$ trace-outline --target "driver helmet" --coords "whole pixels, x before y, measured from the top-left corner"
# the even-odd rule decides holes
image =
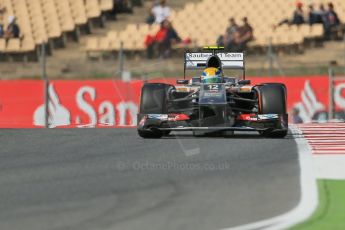
[[[206,68],[203,72],[201,76],[201,82],[204,83],[222,83],[223,79],[222,78],[222,74],[220,69],[219,68],[209,67],[211,68]]]

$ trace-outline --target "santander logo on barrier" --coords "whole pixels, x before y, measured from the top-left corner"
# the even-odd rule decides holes
[[[76,103],[79,109],[87,115],[90,123],[83,123],[80,116],[76,116],[75,124],[81,127],[85,126],[94,127],[98,125],[113,126],[127,126],[125,125],[133,126],[137,124],[138,105],[130,101],[128,102],[121,101],[115,105],[109,100],[102,101],[99,105],[97,109],[92,106],[92,104],[85,100],[85,95],[88,95],[92,101],[96,100],[96,88],[88,86],[84,86],[79,89],[76,96]],[[130,115],[129,123],[126,123]],[[120,118],[115,119],[117,115]]]
[[[314,116],[317,112],[322,112],[326,110],[326,108],[318,99],[313,89],[310,84],[310,83],[309,79],[305,82],[305,86],[301,94],[301,102],[298,102],[295,106],[299,111],[299,115],[303,121],[304,122],[306,123],[311,122]]]
[[[304,88],[301,92],[301,97],[300,102],[296,103],[294,106],[295,109],[298,109],[300,118],[302,119],[303,123],[309,123],[315,121],[324,122],[328,120],[329,94],[328,89],[327,92],[324,88],[318,87],[312,87],[310,80],[306,80],[305,83]],[[334,93],[333,95],[334,99],[335,119],[345,119],[345,83],[341,83],[337,82],[334,87]],[[324,92],[322,96],[320,93],[320,91]],[[319,95],[316,94],[319,90]],[[323,87],[329,87],[327,85]]]
[[[64,126],[70,125],[71,123],[71,117],[70,113],[67,108],[62,105],[61,105],[59,97],[55,90],[53,85],[51,84],[48,91],[49,93],[49,101],[48,106],[49,118],[48,120],[51,127]],[[35,110],[33,119],[34,121],[34,125],[39,126],[44,126],[45,124],[45,112],[46,114],[45,105],[43,104],[40,106]]]
[[[345,111],[345,83],[341,83],[337,85],[336,86],[334,92],[334,101],[336,105],[337,106],[341,109]]]
[[[118,101],[104,100],[97,102],[97,91],[96,87],[88,86],[83,86],[78,88],[74,96],[75,100],[74,105],[69,96],[67,102],[73,106],[68,106],[61,103],[61,98],[68,96],[62,93],[58,94],[53,84],[50,84],[49,89],[49,104],[48,108],[49,114],[49,126],[53,128],[63,126],[89,127],[106,126],[132,126],[136,125],[137,121],[138,105],[131,101]],[[41,104],[35,111],[33,117],[33,122],[35,126],[44,126],[45,118],[45,105]],[[109,94],[108,98],[112,98]]]

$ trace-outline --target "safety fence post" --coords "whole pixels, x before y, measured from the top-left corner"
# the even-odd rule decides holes
[[[345,74],[345,34],[344,32],[343,39],[343,45],[344,51],[343,49],[344,59],[344,76]]]
[[[272,41],[272,37],[269,38],[268,51],[269,67],[269,76],[272,77],[273,75],[273,60],[274,62],[273,57],[274,59],[273,54]]]
[[[334,76],[335,78],[334,70],[332,66],[330,66],[328,70],[329,80],[329,101],[328,116],[328,120],[330,120],[334,119]]]
[[[124,57],[125,59],[124,54],[123,45],[123,41],[120,42],[119,58],[118,71],[120,75],[121,76],[122,76],[124,69]]]
[[[47,76],[46,65],[46,44],[44,41],[41,46],[41,75],[42,79],[44,82],[44,105],[45,109],[44,114],[44,123],[46,128],[48,128],[50,127],[49,122],[49,80]]]

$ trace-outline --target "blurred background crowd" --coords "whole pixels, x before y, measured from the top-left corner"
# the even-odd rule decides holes
[[[207,45],[215,45],[224,46],[228,51],[239,52],[245,51],[250,55],[256,55],[261,62],[265,62],[268,50],[280,55],[281,53],[296,56],[305,54],[307,50],[323,47],[326,51],[328,44],[333,45],[337,40],[339,45],[344,38],[345,24],[345,2],[341,0],[328,1],[324,0],[305,0],[299,1],[289,0],[194,0],[82,0],[0,0],[0,72],[6,72],[7,65],[1,66],[1,63],[36,63],[40,60],[42,43],[49,54],[49,61],[53,62],[52,69],[59,68],[59,73],[68,73],[77,67],[96,60],[111,60],[117,62],[120,53],[132,67],[138,62],[148,60],[164,60],[180,58],[183,50],[188,49],[194,50]],[[23,73],[19,71],[22,76],[37,67],[33,64],[22,68],[28,70]],[[95,70],[105,68],[100,64],[95,64]],[[174,66],[174,61],[169,64]]]

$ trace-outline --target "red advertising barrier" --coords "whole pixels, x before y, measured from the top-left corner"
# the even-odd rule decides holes
[[[75,127],[118,126],[135,125],[142,81],[127,83],[121,81],[101,80],[99,81],[52,81],[49,88],[49,98],[50,96],[49,111],[50,114],[49,121],[52,127]],[[0,81],[0,127],[7,128],[23,127],[28,128],[40,127],[44,126],[45,109],[44,102],[44,86],[42,81],[24,81]]]
[[[50,115],[49,120],[51,127],[107,127],[132,126],[136,124],[136,115],[138,111],[140,92],[143,82],[137,81],[126,83],[121,81],[113,80],[67,81],[61,80],[51,82],[49,90],[50,101],[49,106],[49,111]],[[17,81],[0,81],[0,128],[38,128],[44,126],[44,114],[45,110],[44,103],[43,82],[38,80],[21,80]],[[254,84],[266,82],[280,82],[286,84],[288,91],[288,106],[290,112],[294,109],[293,115],[298,117],[305,122],[309,122],[313,120],[323,120],[327,119],[328,102],[328,78],[324,76],[312,76],[314,77],[272,78],[250,78]],[[337,81],[334,92],[335,105],[337,118],[345,118],[345,81]],[[175,80],[168,80],[164,79],[163,82],[175,84]]]

